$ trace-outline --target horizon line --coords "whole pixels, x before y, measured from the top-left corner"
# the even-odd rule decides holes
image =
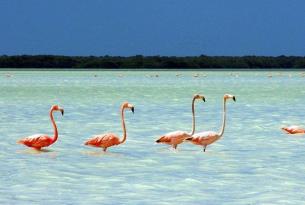
[[[280,57],[305,57],[305,55],[283,55],[285,54],[279,55],[208,55],[204,54],[196,55],[186,55],[182,56],[178,55],[145,55],[141,54],[131,55],[107,55],[109,54],[101,55],[70,55],[50,54],[18,54],[14,55],[0,54],[0,57],[4,57],[5,56],[9,57],[30,56],[54,56],[73,57],[121,57],[125,58],[134,57],[176,57],[180,58],[191,57],[275,57],[273,58]]]

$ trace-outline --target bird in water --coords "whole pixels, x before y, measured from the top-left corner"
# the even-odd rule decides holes
[[[134,114],[134,107],[133,105],[128,103],[129,102],[126,102],[121,105],[121,119],[123,132],[123,136],[122,140],[116,135],[112,133],[107,133],[94,136],[86,141],[85,144],[86,145],[90,146],[103,148],[103,151],[106,152],[107,148],[113,146],[121,144],[125,142],[127,138],[127,134],[124,117],[124,110],[126,109],[130,109]]]
[[[52,125],[53,125],[54,131],[54,136],[52,137],[47,136],[49,135],[43,134],[37,134],[27,137],[24,138],[18,141],[17,143],[26,145],[27,146],[33,148],[37,150],[41,150],[41,148],[49,146],[56,142],[58,138],[58,132],[56,124],[53,116],[53,112],[56,111],[60,111],[63,116],[64,114],[64,109],[60,107],[57,105],[53,105],[50,110],[50,113],[49,113]]]
[[[161,136],[157,141],[156,139],[156,143],[162,143],[170,145],[175,149],[177,148],[178,144],[182,143],[186,138],[190,137],[194,134],[195,130],[195,105],[194,107],[195,100],[199,100],[200,99],[204,101],[205,103],[205,97],[202,95],[196,94],[198,95],[194,95],[192,102],[192,132],[190,133],[183,131],[177,131],[171,132]]]
[[[281,129],[288,134],[305,134],[305,129],[298,126],[293,125],[293,126],[286,127],[282,127]]]
[[[221,138],[223,136],[226,122],[226,103],[228,99],[234,99],[232,100],[236,101],[236,99],[234,95],[225,94],[223,98],[223,119],[222,126],[219,132],[209,131],[202,132],[195,134],[192,136],[186,139],[186,141],[189,141],[195,145],[203,146],[203,151],[205,152],[208,145],[209,145],[215,142]]]

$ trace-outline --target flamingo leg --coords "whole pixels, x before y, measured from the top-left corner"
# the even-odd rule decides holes
[[[173,144],[172,147],[175,149],[177,149],[177,144]]]
[[[105,153],[107,149],[107,147],[104,147],[103,150]]]

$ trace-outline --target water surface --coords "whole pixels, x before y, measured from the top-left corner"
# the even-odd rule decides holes
[[[286,72],[275,71],[271,72],[190,71],[40,71],[0,71],[0,204],[197,204],[304,204],[305,174],[305,136],[291,136],[282,134],[280,126],[295,124],[305,126],[304,119],[305,79],[300,71]],[[222,103],[223,94],[228,93],[236,95],[237,102],[229,101],[227,107],[228,115],[226,130],[223,138],[207,148],[207,152],[203,153],[201,147],[188,144],[179,145],[176,152],[167,146],[153,143],[159,136],[167,132],[178,130],[191,131],[191,100],[194,93],[204,94],[206,101],[196,103],[197,131],[213,130],[218,131],[221,125]],[[135,105],[135,114],[126,111],[128,138],[125,144],[111,148],[105,153],[98,149],[83,146],[83,142],[93,135],[110,131],[121,135],[119,107],[125,100]],[[53,134],[48,114],[51,104],[58,104],[65,108],[65,117],[56,112],[55,117],[59,130],[59,141],[44,152],[37,152],[15,143],[20,138],[37,133]]]

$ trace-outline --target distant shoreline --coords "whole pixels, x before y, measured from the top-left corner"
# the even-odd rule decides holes
[[[155,68],[151,69],[151,68],[147,69],[143,68],[120,68],[112,69],[106,68],[108,69],[102,68],[0,68],[0,72],[3,71],[8,71],[6,72],[13,71],[60,71],[64,72],[73,71],[93,71],[108,72],[106,71],[123,72],[130,71],[145,72],[149,71],[153,72],[157,72],[159,71],[164,72],[168,71],[185,72],[202,72],[204,71],[209,72],[213,71],[214,72],[230,71],[231,72],[246,72],[250,71],[261,72],[291,72],[295,71],[296,72],[300,71],[305,72],[305,68],[271,68],[273,69],[267,68],[258,68],[260,69],[252,68],[238,68],[240,69],[232,68],[186,68],[188,69],[180,68],[173,68],[169,69],[165,68]]]
[[[177,57],[175,56],[145,56],[139,55],[126,57],[116,56],[70,56],[48,55],[24,55],[12,56],[2,55],[0,58],[0,70],[16,69],[29,70],[39,69],[40,70],[71,70],[69,69],[78,70],[130,70],[192,70],[261,70],[297,70],[305,68],[305,56],[279,56],[275,57],[271,56],[204,56],[206,55],[196,56]]]

